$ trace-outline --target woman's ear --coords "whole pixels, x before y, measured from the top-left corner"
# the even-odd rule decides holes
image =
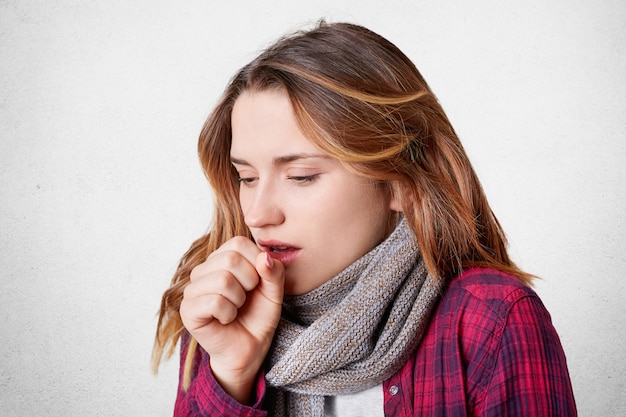
[[[392,197],[390,201],[390,206],[389,206],[392,211],[399,212],[403,212],[403,208],[401,202],[396,198],[392,194]]]
[[[402,198],[400,197],[399,190],[400,187],[396,184],[390,184],[389,189],[389,206],[390,210],[397,212],[403,212]]]

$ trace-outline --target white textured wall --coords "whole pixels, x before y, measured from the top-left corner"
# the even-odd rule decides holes
[[[358,0],[246,2],[119,0],[95,1],[0,1],[0,416],[169,416],[175,393],[177,363],[169,362],[155,379],[148,367],[158,301],[180,257],[191,241],[206,229],[211,211],[210,195],[195,157],[196,138],[202,122],[231,75],[269,41],[288,30],[322,17],[365,24],[392,40],[414,60],[440,98],[470,154],[495,209],[509,235],[514,257],[523,267],[545,278],[536,288],[550,310],[565,347],[581,416],[626,416],[625,295],[626,113],[626,3],[620,0],[443,2]]]

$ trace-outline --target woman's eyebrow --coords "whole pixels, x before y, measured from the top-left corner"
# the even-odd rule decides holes
[[[328,156],[323,154],[311,153],[299,153],[295,154],[289,154],[282,156],[276,157],[272,159],[272,165],[279,165],[303,159],[311,159],[315,158],[332,159]],[[238,165],[251,166],[251,164],[245,160],[236,157],[230,156],[231,163]]]
[[[300,153],[296,154],[290,154],[274,158],[273,158],[272,162],[274,165],[278,165],[287,163],[303,159],[315,159],[319,158],[326,159],[330,159],[330,157],[324,154],[312,153]]]
[[[250,164],[246,161],[242,159],[236,158],[231,156],[231,158],[230,159],[232,164],[239,165],[250,166]]]

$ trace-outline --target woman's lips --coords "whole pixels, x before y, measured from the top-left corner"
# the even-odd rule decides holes
[[[274,259],[279,261],[285,265],[289,265],[295,261],[301,250],[301,248],[296,247],[283,242],[273,241],[257,241],[262,250],[268,253]]]

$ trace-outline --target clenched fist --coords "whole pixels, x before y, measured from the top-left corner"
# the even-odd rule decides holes
[[[209,355],[211,368],[217,380],[232,397],[243,403],[249,400],[252,387],[261,366],[270,347],[275,330],[279,322],[284,291],[284,267],[280,262],[272,259],[267,252],[261,251],[254,242],[244,237],[234,237],[209,256],[207,260],[193,269],[190,276],[190,282],[184,291],[184,297],[179,311],[185,327]]]

